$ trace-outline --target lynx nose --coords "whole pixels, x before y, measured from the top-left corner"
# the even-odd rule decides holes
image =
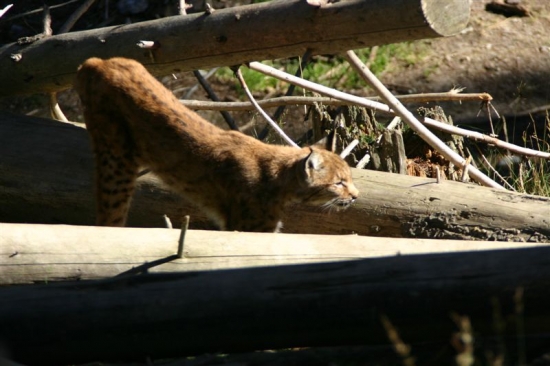
[[[359,193],[358,189],[352,184],[352,185],[348,187],[352,200],[352,202],[356,202],[355,201],[358,197]]]

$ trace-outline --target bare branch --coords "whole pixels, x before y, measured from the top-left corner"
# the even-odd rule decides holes
[[[311,56],[311,49],[308,48],[302,57],[301,61],[297,70],[296,71],[295,76],[301,77],[303,69],[306,67],[310,60]],[[282,105],[278,107],[273,116],[273,120],[278,120],[284,112],[286,105]],[[268,126],[265,126],[263,130],[258,134],[258,139],[263,140],[267,137],[268,133]],[[286,98],[293,95],[295,89],[295,85],[290,84],[285,94]]]
[[[50,93],[50,113],[53,118],[60,121],[65,122],[69,122],[68,120],[62,111],[59,105],[57,100],[56,93]]]
[[[355,139],[354,140],[350,142],[348,146],[340,153],[340,157],[344,158],[348,156],[355,147],[359,144],[359,140]]]
[[[521,147],[478,132],[471,131],[454,126],[449,125],[429,118],[424,118],[423,124],[451,134],[463,136],[477,141],[481,141],[522,155],[541,158],[550,159],[550,153],[535,150]]]
[[[395,114],[391,108],[384,104],[348,94],[301,79],[257,62],[251,62],[248,66],[252,69],[288,82],[295,83],[303,87],[317,92],[324,95],[328,95],[332,97],[337,98],[366,107]],[[451,161],[456,165],[463,165],[464,159],[451,150],[436,137],[425,127],[407,110],[397,101],[397,104],[404,113],[399,113],[400,117],[405,120],[404,115],[416,122],[415,127],[415,132],[417,129],[423,132],[423,135],[431,136],[430,142],[434,144],[437,150],[444,149],[448,156],[453,158]],[[477,169],[472,167],[470,170],[470,175],[481,181],[486,185],[496,188],[504,189],[502,186],[491,180]],[[389,91],[391,98],[395,99]]]
[[[486,93],[473,93],[457,94],[452,92],[402,95],[397,95],[396,98],[405,103],[418,103],[448,101],[477,101],[492,100],[492,97]],[[312,105],[316,103],[321,103],[327,105],[339,106],[344,105],[350,105],[349,102],[338,99],[327,97],[286,96],[257,101],[258,104],[264,108],[276,107],[293,104],[300,105]],[[214,102],[190,100],[180,100],[183,105],[196,110],[217,110],[238,111],[251,110],[255,107],[249,102]],[[365,99],[376,101],[380,101],[380,97],[365,97]]]
[[[255,106],[257,110],[266,120],[273,128],[289,145],[299,149],[299,147],[297,144],[285,134],[283,130],[278,126],[276,122],[271,119],[256,102],[247,86],[239,67],[235,70],[235,74],[248,97],[251,102]]]
[[[510,190],[515,191],[516,191],[516,189],[506,181],[506,180],[491,164],[487,159],[484,154],[480,154],[484,162],[488,168],[489,169],[504,182],[504,186],[505,184]]]
[[[2,9],[0,9],[0,19],[13,5],[14,4],[9,4]]]
[[[4,19],[0,20],[0,22],[7,21],[11,21],[31,15],[43,12],[43,8],[38,8],[38,9],[15,15],[9,18]],[[71,0],[64,3],[50,6],[50,10],[51,10],[65,6],[79,1],[81,0]]]
[[[215,102],[220,102],[218,97],[207,81],[200,72],[199,70],[194,70],[193,73],[196,78],[208,95],[210,99],[211,99]],[[240,131],[235,122],[233,118],[225,109],[220,112],[226,122],[232,130]]]

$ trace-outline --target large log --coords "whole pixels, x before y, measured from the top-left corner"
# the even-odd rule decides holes
[[[346,0],[319,7],[311,6],[304,0],[282,0],[219,10],[211,14],[198,14],[172,17],[146,22],[64,34],[47,38],[25,46],[14,44],[7,45],[0,49],[0,85],[10,86],[0,89],[0,95],[59,91],[71,85],[78,65],[91,56],[106,58],[116,56],[133,58],[145,64],[153,74],[164,75],[179,71],[235,65],[251,61],[299,56],[310,48],[314,54],[333,53],[376,45],[456,34],[467,25],[469,17],[469,0]],[[135,45],[142,40],[156,41],[158,48],[152,51],[139,48]],[[9,56],[13,54],[21,54],[22,59],[15,63]]]
[[[0,223],[0,285],[43,283],[72,280],[97,280],[124,274],[188,272],[239,268],[341,261],[389,256],[470,251],[514,249],[530,246],[545,246],[549,244],[537,244],[473,241],[389,238],[381,238],[351,235],[264,234],[252,233],[187,230],[184,243],[184,257],[180,259],[176,256],[180,231],[154,228],[113,228],[82,226],[11,224]]]
[[[437,184],[434,179],[413,177],[372,171],[353,169],[354,180],[361,193],[358,201],[349,210],[328,213],[317,208],[296,205],[286,210],[284,220],[284,232],[328,234],[357,233],[363,235],[394,237],[419,237],[482,240],[550,241],[550,198],[540,197],[448,181]],[[93,164],[88,135],[82,127],[55,121],[0,112],[0,222],[93,225],[94,211],[92,181]],[[163,187],[157,179],[149,174],[140,179],[129,217],[129,226],[164,227],[162,215],[167,214],[178,228],[184,215],[191,215],[192,228],[213,228],[200,212]]]
[[[384,315],[398,328],[401,338],[409,344],[434,342],[445,343],[456,329],[451,317],[452,313],[468,316],[474,329],[476,344],[489,352],[486,341],[496,338],[499,347],[507,346],[507,353],[529,358],[533,347],[543,341],[548,342],[550,290],[549,246],[531,248],[396,256],[311,264],[166,274],[148,274],[138,271],[106,280],[40,284],[32,286],[8,286],[0,289],[0,343],[15,360],[27,364],[69,364],[98,361],[162,358],[220,352],[232,352],[295,347],[387,344],[387,337],[379,318]],[[128,232],[131,241],[133,229],[107,228],[87,228],[73,238],[73,250],[81,254],[72,260],[97,261],[102,254],[92,248],[77,248],[90,242],[83,237],[94,229],[99,239]],[[264,239],[252,241],[264,255],[272,248],[267,242],[272,239],[286,251],[283,238],[294,241],[298,236],[268,234],[216,233],[224,238],[257,236]],[[324,249],[329,256],[338,252],[339,237],[334,237],[333,250]],[[39,244],[34,251],[46,250],[40,254],[46,258],[51,251]],[[21,253],[9,259],[15,262],[32,254]],[[58,232],[68,231],[65,243],[74,230],[63,226]],[[137,242],[134,247],[138,253],[145,249]],[[231,260],[232,247],[228,245],[227,260]],[[103,254],[118,251],[112,245]],[[28,231],[31,240],[37,239]]]

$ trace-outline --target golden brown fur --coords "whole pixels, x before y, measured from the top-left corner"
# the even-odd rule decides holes
[[[97,225],[124,226],[139,169],[148,167],[169,186],[199,207],[224,230],[257,231],[277,231],[284,205],[293,202],[346,207],[356,199],[358,192],[352,182],[349,167],[340,157],[330,152],[312,147],[300,149],[266,144],[238,132],[219,129],[179,103],[172,93],[153,77],[136,61],[120,58],[105,60],[90,58],[78,70],[75,86],[83,104],[86,126],[91,136],[96,162]]]

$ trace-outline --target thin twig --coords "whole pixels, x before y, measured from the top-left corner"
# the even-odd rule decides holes
[[[472,156],[470,154],[466,159],[464,166],[463,165],[463,170],[462,174],[461,179],[462,182],[466,182],[466,178],[468,177],[468,171],[472,160]]]
[[[460,128],[443,123],[430,118],[424,118],[423,124],[451,134],[463,136],[478,141],[485,142],[521,155],[550,159],[550,153],[535,150],[518,146],[481,133]]]
[[[485,155],[481,153],[480,155],[488,168],[490,170],[498,177],[499,177],[505,186],[509,189],[513,191],[516,191],[516,189],[506,181],[506,180],[491,164],[485,156]]]
[[[392,130],[396,128],[401,122],[401,118],[397,116],[395,117],[394,117],[390,123],[386,128],[388,130]]]
[[[491,96],[486,93],[454,94],[450,92],[444,93],[433,93],[402,95],[397,95],[396,98],[405,103],[453,101],[478,101]],[[349,105],[350,103],[344,100],[326,97],[287,96],[282,97],[273,98],[256,101],[264,108],[277,107],[284,105],[311,105],[318,103],[335,106]],[[217,110],[238,111],[251,110],[255,107],[249,102],[216,102],[189,100],[180,100],[180,102],[190,108],[197,110]],[[365,99],[376,101],[381,101],[380,97],[365,97]]]
[[[366,153],[364,157],[360,159],[355,168],[362,169],[370,162],[371,157],[369,153]]]
[[[165,214],[164,213],[163,217],[165,224],[166,228],[170,229],[174,228],[173,227],[172,223],[169,217]]]
[[[522,111],[516,114],[516,116],[525,115],[536,114],[542,112],[544,112],[550,110],[550,104],[545,105],[541,106],[540,106],[527,110]]]
[[[340,154],[340,157],[343,158],[347,157],[355,147],[359,144],[359,140],[358,139],[354,139]]]
[[[285,134],[283,130],[278,126],[276,122],[272,120],[262,108],[258,105],[247,86],[239,67],[234,72],[241,85],[247,96],[251,102],[255,106],[257,110],[272,127],[289,145],[299,149],[299,146]]]
[[[311,49],[308,48],[302,57],[300,64],[295,74],[297,76],[301,78],[303,70],[309,62],[311,57]],[[284,111],[287,106],[283,104],[278,107],[273,116],[273,118],[276,122],[280,118]],[[267,137],[269,131],[268,126],[265,126],[263,130],[258,134],[258,139],[263,140]],[[289,97],[293,94],[295,89],[295,85],[290,84],[285,94],[285,97]]]
[[[181,229],[178,244],[178,248],[177,257],[179,258],[183,258],[185,253],[184,252],[184,246],[185,236],[188,229],[190,218],[189,214],[188,216],[187,214],[184,218]]]
[[[379,46],[373,46],[370,51],[367,63],[366,64],[367,67],[370,68],[372,64],[375,60],[379,49]]]
[[[59,121],[65,122],[69,122],[68,120],[62,111],[59,105],[57,99],[56,94],[57,93],[54,92],[50,93],[50,113],[52,117],[53,118]]]
[[[49,6],[45,5],[44,4],[43,25],[43,33],[42,33],[44,37],[48,37],[52,36],[53,32],[51,26],[52,19],[51,18],[50,10]]]
[[[9,18],[1,19],[0,22],[16,20],[16,19],[21,18],[26,16],[43,12],[43,8],[40,8],[20,14],[15,15]],[[51,10],[68,5],[82,0],[71,0],[64,3],[50,6],[50,10]]]
[[[197,83],[190,87],[183,87],[177,88],[173,90],[173,93],[177,93],[182,92],[187,89],[185,95],[181,98],[185,100],[191,99],[192,96],[197,90],[200,86],[200,83]],[[205,80],[208,80],[211,76],[215,74],[218,69],[219,68],[213,68],[208,71],[204,76],[201,72],[201,74]],[[222,102],[204,101],[205,103],[222,104],[224,103]],[[222,110],[224,109],[219,109]]]
[[[8,4],[8,5],[1,9],[0,10],[0,18],[14,5],[12,4]]]
[[[386,128],[386,130],[390,131],[395,129],[400,122],[401,124],[401,118],[397,116],[395,116],[390,123]],[[378,137],[376,141],[378,145],[381,141],[384,135],[383,131]]]
[[[179,12],[179,15],[186,15],[187,13],[187,5],[185,0],[179,0],[178,8]]]
[[[220,102],[218,97],[207,81],[202,75],[199,70],[194,70],[193,73],[196,78],[208,95],[210,99],[216,102]],[[220,111],[221,114],[226,122],[232,130],[240,131],[231,115],[226,111]]]
[[[74,25],[80,18],[90,7],[95,1],[96,0],[87,0],[68,18],[58,31],[57,34],[60,34],[65,33],[70,31]]]

